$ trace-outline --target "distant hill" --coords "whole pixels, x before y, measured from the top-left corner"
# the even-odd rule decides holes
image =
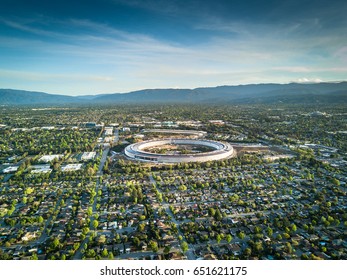
[[[186,89],[148,89],[121,94],[116,93],[112,94],[104,94],[89,96],[82,96],[76,97],[18,90],[4,89],[0,89],[0,104],[17,105],[48,104],[54,104],[58,105],[71,103],[78,104],[191,104],[195,103],[206,104],[210,103],[215,104],[223,104],[262,103],[266,104],[281,103],[306,103],[310,104],[315,103],[347,103],[347,82],[342,82],[338,83],[326,83],[304,84],[295,83],[285,84],[256,84],[233,86],[223,86],[206,88]]]
[[[185,89],[151,89],[136,91],[124,94],[113,94],[97,96],[92,100],[97,103],[140,103],[144,104],[161,103],[246,103],[280,103],[284,102],[295,103],[307,102],[312,103],[347,103],[347,82],[339,83],[297,84],[299,83],[283,84],[261,84],[233,86],[223,86],[207,88]]]
[[[55,105],[53,104],[59,105],[66,104],[83,102],[83,100],[79,98],[70,96],[63,95],[51,94],[40,92],[26,91],[22,90],[4,89],[0,89],[0,104],[11,105],[25,105],[42,104]]]

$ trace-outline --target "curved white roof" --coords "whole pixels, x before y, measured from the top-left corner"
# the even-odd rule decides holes
[[[148,161],[162,163],[196,162],[200,162],[223,159],[232,156],[234,151],[232,146],[228,143],[221,142],[209,140],[177,139],[163,139],[161,140],[156,140],[146,141],[129,145],[125,149],[125,154],[129,157],[133,159],[144,161]],[[148,152],[144,151],[144,149],[152,147],[166,145],[171,145],[169,144],[180,145],[197,145],[209,147],[214,149],[213,151],[196,154],[172,155],[160,154]]]

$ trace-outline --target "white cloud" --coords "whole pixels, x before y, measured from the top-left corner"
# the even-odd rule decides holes
[[[277,71],[289,72],[294,73],[305,73],[313,71],[307,67],[301,66],[282,66],[280,67],[273,67],[272,70]]]
[[[236,84],[270,82],[318,82],[322,79],[347,77],[347,69],[339,58],[346,57],[346,47],[340,44],[341,38],[330,37],[316,38],[303,38],[295,40],[278,35],[274,36],[260,32],[261,28],[265,30],[270,27],[258,27],[236,23],[227,26],[220,23],[200,28],[218,29],[237,33],[239,36],[229,36],[215,35],[193,45],[185,45],[161,40],[148,35],[128,32],[88,20],[72,19],[59,24],[71,25],[76,32],[72,34],[55,31],[49,31],[28,25],[24,22],[1,21],[14,28],[41,36],[40,39],[22,39],[0,36],[0,46],[21,52],[23,46],[32,54],[18,61],[16,66],[12,65],[9,71],[0,59],[0,78],[0,87],[3,87],[5,78],[21,81],[24,86],[25,81],[42,83],[51,88],[46,91],[61,92],[60,88],[70,92],[84,93],[95,89],[94,93],[127,91],[136,89],[173,86],[186,87],[214,86],[224,84]],[[310,51],[317,46],[325,51],[325,55],[313,55]],[[299,29],[298,25],[291,27],[291,30]],[[65,80],[71,89],[64,85]]]
[[[324,81],[318,78],[308,78],[304,77],[293,81],[293,82],[302,83],[320,83]]]

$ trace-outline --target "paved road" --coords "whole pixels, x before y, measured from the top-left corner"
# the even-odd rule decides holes
[[[48,219],[45,224],[44,230],[43,230],[41,235],[39,239],[33,242],[32,245],[37,245],[37,246],[43,243],[49,236],[47,232],[48,231],[48,227],[50,224],[54,216],[54,218],[56,218],[54,214],[60,205],[62,199],[62,195],[64,194],[61,194],[57,201],[56,205],[52,214]],[[49,231],[52,229],[53,225],[51,225]]]
[[[115,137],[113,142],[116,143],[119,141],[119,130],[120,129],[116,128],[114,134]]]
[[[111,148],[105,148],[107,149],[103,150],[102,158],[101,159],[98,170],[97,175],[97,176],[101,176],[103,173],[103,168],[107,158],[108,153],[110,149]]]
[[[167,203],[161,203],[167,214],[171,217],[171,221],[175,224],[176,224],[178,230],[179,236],[180,234],[183,238],[183,241],[187,242],[188,246],[188,249],[185,254],[188,260],[195,260],[196,258],[195,254],[193,253],[194,249],[187,241],[184,236],[180,229],[180,224],[175,218],[169,207],[169,204]],[[150,182],[156,186],[156,182],[151,174],[149,176]],[[162,194],[159,188],[157,188],[158,192]]]
[[[98,170],[97,174],[98,176],[96,183],[96,187],[95,190],[97,194],[100,186],[100,183],[101,177],[103,174],[103,167],[106,161],[109,150],[109,148],[108,148],[104,150],[103,151],[102,157],[101,159]],[[84,244],[86,244],[91,234],[91,230],[86,236],[84,240],[81,242],[80,246],[77,250],[73,258],[74,259],[78,260],[82,259],[82,249],[84,249]],[[94,197],[94,201],[92,205],[92,215],[90,218],[90,228],[92,228],[93,221],[95,220],[94,215],[95,212],[96,214],[97,195]]]
[[[3,180],[3,182],[7,182],[14,174],[9,174],[5,175],[5,176]]]

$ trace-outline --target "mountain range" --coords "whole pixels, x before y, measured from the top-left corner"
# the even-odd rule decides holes
[[[300,103],[347,103],[347,82],[337,82],[335,83],[324,83],[304,84],[300,83],[280,84],[255,84],[232,86],[224,86],[188,89],[148,89],[119,94],[121,93],[75,96],[71,96],[21,90],[7,89],[0,89],[0,105],[53,105],[76,104],[172,104],[247,104],[262,103],[266,104],[287,103],[291,104]]]

